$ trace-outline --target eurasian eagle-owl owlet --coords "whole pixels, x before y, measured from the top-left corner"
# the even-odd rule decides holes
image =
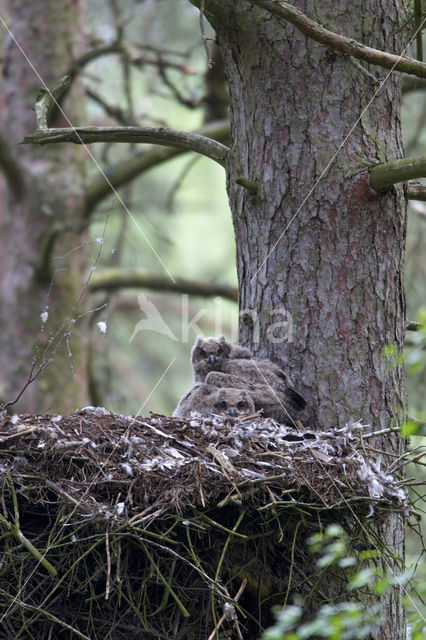
[[[202,381],[216,387],[242,389],[246,390],[254,403],[256,411],[263,409],[263,417],[271,417],[283,424],[294,424],[296,420],[300,420],[305,426],[314,426],[316,422],[314,412],[300,392],[296,390],[285,372],[268,359],[262,359],[254,358],[248,349],[228,342],[224,336],[206,338],[198,337],[191,355],[194,377],[196,382]]]
[[[198,336],[195,344],[191,352],[191,360],[193,368],[195,382],[203,382],[210,371],[223,371],[223,365],[226,360],[238,358],[241,359],[251,359],[251,352],[247,349],[243,347],[232,345],[224,336],[203,338],[202,336]]]
[[[287,375],[270,360],[254,358],[249,349],[229,343],[224,336],[203,338],[198,336],[191,353],[191,358],[195,382],[205,381],[208,374],[212,371],[220,372],[243,378],[245,380],[253,383],[270,385],[274,389],[281,392],[288,388],[293,386]]]
[[[206,416],[210,416],[214,414],[228,416],[232,418],[240,418],[255,414],[254,401],[245,390],[241,389],[227,388],[220,388],[210,385],[202,383],[198,383],[180,400],[178,405],[172,415],[176,417],[191,417],[191,413],[194,411]]]

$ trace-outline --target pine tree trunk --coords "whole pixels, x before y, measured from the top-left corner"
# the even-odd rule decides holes
[[[78,2],[67,0],[11,0],[9,10],[9,24],[14,39],[9,38],[4,68],[4,81],[0,87],[1,128],[11,147],[16,153],[23,175],[23,187],[14,192],[6,182],[1,183],[0,212],[0,298],[0,402],[12,401],[24,386],[31,368],[34,348],[40,332],[41,315],[47,304],[49,316],[40,338],[41,349],[62,325],[79,297],[84,271],[87,267],[87,249],[81,248],[62,260],[57,256],[63,256],[85,242],[80,223],[84,200],[86,154],[75,145],[16,146],[34,127],[33,105],[42,84],[37,72],[49,87],[68,70],[73,55],[78,56],[81,28],[79,21],[81,9]],[[29,386],[14,410],[34,412],[50,409],[63,412],[70,411],[86,402],[86,346],[83,330],[77,336],[76,331],[63,341],[52,362],[38,379]],[[74,87],[67,103],[67,116],[74,125],[78,120],[82,101],[79,89]],[[58,117],[55,126],[69,126],[63,117]],[[66,332],[68,324],[59,331],[59,338]],[[71,317],[76,317],[79,311],[73,310]]]
[[[404,409],[402,368],[390,365],[383,352],[389,344],[402,349],[405,315],[403,268],[406,215],[406,204],[402,185],[379,194],[369,190],[366,166],[402,157],[399,76],[378,68],[360,65],[307,38],[292,26],[245,1],[211,0],[205,3],[205,15],[215,28],[224,60],[231,98],[232,154],[226,175],[235,231],[240,295],[240,340],[259,355],[268,356],[283,366],[317,409],[322,428],[358,419],[375,429],[400,425]],[[405,19],[402,1],[386,4],[368,0],[346,3],[296,1],[292,3],[330,30],[352,37],[378,49],[399,53],[404,49],[398,29]],[[386,620],[376,640],[401,640],[404,636],[403,616],[397,592],[384,604]],[[401,558],[403,554],[403,525],[400,517],[391,517],[380,534]],[[381,442],[379,447],[396,452],[400,447],[398,437]],[[237,183],[240,177],[258,185],[256,194]]]

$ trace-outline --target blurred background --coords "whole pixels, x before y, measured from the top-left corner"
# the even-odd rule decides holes
[[[227,199],[224,169],[208,159],[191,153],[164,163],[137,178],[120,194],[137,222],[132,221],[111,193],[94,214],[91,232],[95,236],[102,236],[106,213],[108,220],[99,268],[111,265],[145,269],[150,273],[164,273],[161,263],[143,236],[147,239],[173,276],[208,283],[236,286],[235,251],[231,216]],[[126,42],[143,47],[142,52],[153,60],[158,56],[171,64],[162,71],[157,64],[131,65],[125,70],[118,54],[97,59],[85,69],[85,85],[109,102],[113,100],[126,113],[132,113],[139,123],[145,126],[162,126],[191,131],[208,121],[221,119],[227,112],[227,92],[220,61],[216,63],[213,90],[219,94],[209,97],[207,57],[200,37],[199,12],[185,0],[132,2],[118,3],[117,13],[106,2],[89,2],[88,20],[90,37],[97,42],[110,43],[116,36],[117,15],[124,25]],[[107,332],[104,336],[92,321],[93,376],[97,403],[123,413],[136,413],[143,405],[143,412],[171,413],[178,399],[191,383],[190,351],[198,332],[208,335],[223,333],[231,338],[237,339],[238,313],[237,303],[218,296],[202,297],[185,294],[123,289],[108,296],[108,308],[95,319],[107,321]],[[137,323],[147,317],[138,302],[138,293],[143,293],[156,307],[175,338],[143,328],[137,329],[131,341]],[[116,162],[130,154],[127,145],[96,145],[92,151],[105,163],[105,158]],[[107,116],[103,107],[91,100],[89,104],[90,121],[97,124],[117,124],[116,120]],[[214,35],[205,22],[206,34],[213,39]],[[167,373],[153,392],[164,372],[173,361]],[[208,47],[216,47],[211,39]],[[96,294],[102,302],[105,296]]]
[[[143,270],[152,287],[120,287],[90,292],[89,308],[106,307],[90,315],[90,350],[89,367],[91,402],[121,413],[150,412],[171,413],[181,395],[191,384],[190,352],[197,334],[216,335],[222,333],[234,341],[238,340],[238,314],[236,296],[235,250],[231,216],[227,200],[224,170],[217,163],[193,153],[186,153],[141,172],[115,195],[110,189],[90,213],[89,246],[97,273],[111,267]],[[86,48],[80,52],[79,71],[86,97],[84,120],[73,124],[164,126],[191,131],[215,121],[225,122],[228,117],[227,87],[212,30],[205,19],[204,24],[213,65],[210,70],[201,36],[198,10],[186,0],[89,0],[82,38]],[[409,204],[406,255],[407,320],[420,320],[426,304],[426,203],[411,200]],[[421,81],[404,80],[402,123],[406,157],[425,154],[426,93]],[[424,332],[408,331],[406,340],[407,386],[410,414],[424,418],[424,391],[426,383]],[[116,167],[147,151],[147,145],[99,144],[89,147],[94,158],[88,162],[89,178],[104,182],[100,167],[108,177],[109,167]],[[204,297],[190,293],[159,291],[155,283],[156,278],[168,279],[165,268],[175,277],[202,284],[211,293]],[[154,331],[146,321],[153,308],[161,315],[163,332]],[[0,29],[1,48],[7,50],[8,35],[5,29]],[[7,23],[7,3],[0,1],[0,7]],[[216,295],[221,284],[225,286],[226,295]],[[104,239],[101,254],[97,256],[100,236]]]

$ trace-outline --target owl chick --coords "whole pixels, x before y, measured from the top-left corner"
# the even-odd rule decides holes
[[[224,336],[204,338],[202,336],[198,336],[191,353],[191,358],[194,374],[195,382],[204,381],[208,373],[213,370],[219,371],[222,370],[222,361],[229,359],[250,359],[252,354],[249,349],[230,343]]]
[[[214,405],[214,413],[216,413],[229,416],[233,418],[242,418],[255,414],[255,405],[252,398],[244,389],[234,388],[219,388],[213,393]]]
[[[271,361],[267,359],[257,359],[253,357],[249,349],[237,345],[233,345],[222,336],[218,337],[204,338],[199,336],[192,350],[191,357],[195,381],[204,381],[217,387],[226,388],[246,389],[253,400],[257,412],[262,408],[264,417],[271,417],[284,424],[294,424],[297,419],[305,426],[315,427],[317,423],[313,410],[302,395],[296,389],[286,373]]]
[[[245,390],[240,388],[220,388],[204,383],[196,383],[180,400],[177,407],[173,413],[173,417],[191,417],[191,413],[194,411],[206,416],[210,416],[214,414],[228,416],[233,418],[249,416],[255,413],[255,408],[253,400]]]
[[[300,393],[287,383],[273,386],[266,379],[261,382],[256,378],[252,380],[234,375],[220,372],[212,371],[206,376],[206,383],[218,387],[230,387],[244,389],[252,399],[256,411],[262,410],[262,416],[272,418],[282,424],[294,425],[297,419],[306,427],[314,427],[316,422],[313,410]]]

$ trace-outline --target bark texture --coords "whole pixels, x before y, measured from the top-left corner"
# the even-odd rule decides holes
[[[32,364],[34,351],[39,335],[39,353],[71,312],[71,317],[76,317],[77,311],[70,312],[81,291],[83,270],[87,264],[87,250],[77,250],[64,259],[58,259],[82,244],[84,237],[80,229],[85,181],[85,152],[70,145],[53,145],[49,147],[16,146],[34,128],[34,115],[32,108],[41,85],[40,77],[49,86],[67,71],[80,38],[80,4],[73,0],[12,0],[9,4],[10,30],[13,35],[8,40],[0,96],[1,125],[11,153],[15,154],[22,173],[22,183],[17,190],[10,180],[1,182],[0,213],[0,327],[0,401],[12,401],[25,384]],[[70,411],[86,402],[85,341],[71,333],[56,353],[53,364],[29,387],[14,410],[35,412],[50,408],[57,411]],[[75,87],[69,96],[67,114],[71,121],[76,124],[81,103],[79,90]],[[44,331],[40,334],[41,314],[47,306],[49,315]],[[67,126],[64,118],[58,118],[56,126]],[[68,327],[67,323],[59,333],[63,336]]]
[[[400,78],[378,68],[367,69],[385,82],[380,86],[359,65],[300,34],[295,28],[247,2],[230,3],[224,0],[211,0],[205,4],[205,14],[217,32],[230,90],[231,108],[232,149],[227,178],[237,246],[237,264],[240,292],[240,341],[260,356],[268,356],[283,366],[318,410],[321,427],[359,419],[377,429],[400,424],[404,406],[402,371],[387,360],[383,350],[393,344],[399,353],[403,343],[405,307],[402,279],[406,222],[406,204],[401,184],[379,195],[368,188],[366,166],[402,157],[400,126]],[[372,47],[399,54],[404,48],[398,28],[404,20],[403,3],[397,0],[385,5],[374,0],[360,0],[350,3],[298,0],[292,4],[332,31],[350,36]],[[404,638],[402,610],[395,593],[386,604],[388,618],[376,640]],[[403,525],[396,516],[386,524],[381,534],[399,555],[403,555]],[[259,187],[255,195],[237,183],[241,176]],[[380,444],[392,451],[399,450],[399,438]]]

